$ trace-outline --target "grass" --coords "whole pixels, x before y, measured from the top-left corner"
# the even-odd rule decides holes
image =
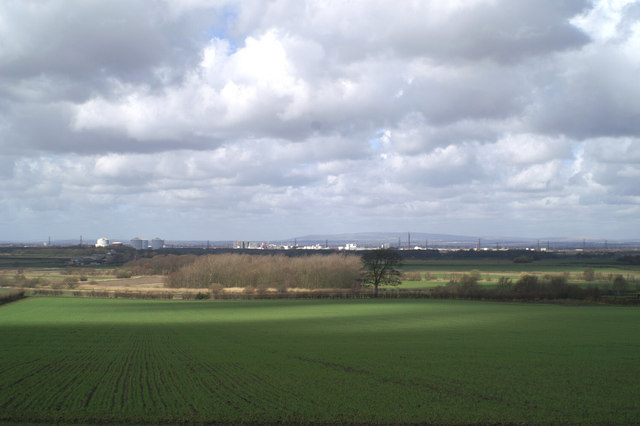
[[[605,274],[614,273],[625,273],[634,272],[640,275],[640,266],[619,264],[613,259],[583,259],[576,257],[567,258],[539,260],[528,263],[515,263],[511,260],[505,259],[462,259],[410,260],[404,261],[401,269],[405,271],[430,271],[437,272],[441,271],[462,273],[474,270],[491,273],[499,272],[504,273],[536,272],[547,273],[561,273],[565,272],[576,273],[582,273],[585,269],[590,268],[597,272]]]
[[[414,423],[635,423],[640,416],[638,377],[640,373],[639,309],[615,307],[567,307],[548,305],[421,300],[316,300],[176,302],[62,298],[33,298],[0,307],[0,420],[19,422],[222,422]]]
[[[428,275],[430,279],[421,281],[403,281],[401,287],[411,289],[430,288],[447,284],[453,275],[459,275],[476,271],[480,272],[480,279],[477,284],[486,287],[495,287],[501,277],[511,278],[515,283],[522,273],[534,274],[539,276],[559,274],[566,274],[568,283],[584,287],[597,285],[601,288],[608,288],[611,284],[615,275],[619,274],[624,276],[633,288],[640,285],[640,266],[619,264],[611,259],[583,259],[576,257],[570,257],[565,259],[550,259],[525,263],[516,263],[507,259],[451,259],[437,260],[405,261],[399,269],[404,272],[419,273],[424,277]],[[583,274],[586,269],[592,269],[597,277],[592,281],[583,280]],[[490,280],[485,279],[490,276]]]

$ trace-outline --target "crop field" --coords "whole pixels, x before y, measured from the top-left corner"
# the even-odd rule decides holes
[[[592,268],[595,272],[608,273],[615,273],[634,272],[640,274],[640,267],[636,265],[627,265],[618,263],[613,259],[583,259],[572,257],[565,259],[551,259],[535,261],[528,263],[515,263],[511,260],[505,259],[458,259],[424,260],[419,261],[409,260],[403,262],[401,269],[407,271],[426,271],[469,272],[473,270],[478,270],[484,273],[502,273],[509,272],[513,273],[528,272],[553,273],[562,273],[566,272],[575,273],[583,272],[586,268]]]
[[[393,300],[149,301],[71,298],[31,298],[0,307],[0,422],[129,422],[382,423],[636,423],[640,417],[640,309],[631,307],[591,306],[572,307],[540,304],[521,304],[407,299]]]
[[[540,277],[551,275],[562,275],[566,276],[568,283],[577,285],[581,287],[596,286],[607,288],[612,283],[614,275],[621,275],[628,281],[632,289],[636,288],[640,289],[640,266],[632,265],[618,264],[610,259],[583,259],[575,257],[569,257],[565,259],[553,259],[524,263],[515,263],[511,260],[497,259],[449,259],[439,260],[405,261],[400,268],[403,272],[414,275],[419,274],[421,279],[403,280],[402,288],[412,289],[429,288],[445,285],[454,277],[474,271],[479,274],[478,284],[485,287],[494,287],[501,277],[510,278],[515,282],[524,273],[536,275]],[[585,280],[584,275],[585,270],[591,270],[594,276],[589,280]]]

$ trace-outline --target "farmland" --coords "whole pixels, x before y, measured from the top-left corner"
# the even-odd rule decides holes
[[[573,307],[539,304],[522,304],[406,299],[394,300],[148,301],[74,298],[31,298],[0,307],[0,420],[18,422],[303,422],[406,423],[410,422],[471,423],[635,423],[640,416],[640,387],[636,384],[640,373],[640,310],[634,307],[592,306]]]
[[[401,268],[405,275],[415,278],[410,280],[405,279],[402,288],[429,288],[445,285],[453,278],[474,272],[479,274],[478,284],[487,287],[494,287],[501,277],[510,278],[515,282],[523,272],[541,277],[553,275],[562,275],[566,277],[568,282],[582,287],[597,286],[605,288],[611,285],[614,275],[621,275],[629,282],[632,289],[640,285],[640,266],[622,264],[609,257],[598,259],[575,256],[567,256],[559,259],[549,259],[526,263],[516,263],[511,260],[499,259],[448,259],[413,261],[405,261]],[[585,275],[591,270],[591,278]]]

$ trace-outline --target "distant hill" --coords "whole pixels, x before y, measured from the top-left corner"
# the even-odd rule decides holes
[[[309,235],[297,237],[298,241],[315,240],[328,240],[349,242],[356,241],[381,241],[396,242],[400,239],[406,242],[408,237],[408,232],[363,232],[359,233],[349,233],[326,235]],[[427,239],[443,241],[476,241],[478,237],[443,234],[423,233],[418,232],[414,233],[410,234],[412,240],[419,240],[423,241]]]
[[[532,238],[512,236],[476,236],[415,232],[410,232],[411,248],[416,246],[434,248],[474,248],[479,246],[483,248],[548,248],[552,249],[563,248],[602,248],[607,247],[612,248],[616,246],[623,247],[630,244],[623,242],[608,241],[601,239],[575,237],[571,238],[567,237]],[[286,241],[297,241],[298,245],[323,244],[327,243],[331,246],[341,245],[352,243],[367,247],[373,247],[388,244],[392,247],[408,247],[409,232],[361,232],[359,233],[327,234],[315,234],[300,236]]]
[[[350,243],[372,247],[384,244],[388,244],[393,247],[404,247],[408,246],[409,234],[406,232],[363,232],[359,233],[351,233],[324,235],[319,234],[296,237],[298,244],[323,244],[327,242],[332,246]],[[410,232],[411,247],[419,246],[440,247],[453,245],[460,246],[476,246],[479,237],[456,235],[414,232]]]

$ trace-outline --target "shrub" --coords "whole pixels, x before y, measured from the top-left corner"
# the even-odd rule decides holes
[[[589,268],[588,268],[583,271],[583,277],[584,281],[588,281],[589,282],[594,280],[595,278],[595,273],[593,269]]]
[[[68,277],[63,279],[62,284],[65,287],[71,289],[75,288],[78,284],[78,278],[76,277]]]
[[[522,274],[516,283],[514,289],[517,293],[529,295],[535,295],[538,293],[539,287],[538,277],[534,275],[528,274]]]
[[[118,269],[115,273],[116,277],[122,279],[131,278],[133,274],[131,270],[122,269]]]
[[[0,293],[0,305],[7,303],[8,303],[21,299],[25,297],[25,291],[23,290],[19,290],[21,291],[17,291],[6,293]]]
[[[401,278],[404,281],[421,281],[422,279],[422,275],[418,272],[403,272]]]
[[[616,295],[621,295],[628,291],[629,286],[628,285],[627,280],[621,275],[619,274],[614,277],[612,285],[612,289]]]
[[[211,283],[210,289],[212,294],[216,295],[220,294],[224,292],[224,286],[218,283],[213,283],[212,285]]]
[[[472,297],[479,296],[482,292],[482,288],[478,284],[478,275],[474,274],[464,274],[461,276],[456,276],[451,279],[447,285],[447,289],[453,293],[457,295],[468,297]]]
[[[545,295],[550,298],[569,298],[570,288],[568,284],[566,276],[562,275],[552,275],[547,278],[547,282],[545,286]]]
[[[481,274],[479,270],[474,270],[469,273],[469,277],[475,280],[476,284],[481,278]]]
[[[513,282],[511,278],[503,276],[499,278],[497,285],[497,290],[501,291],[502,292],[512,291],[513,289]]]

